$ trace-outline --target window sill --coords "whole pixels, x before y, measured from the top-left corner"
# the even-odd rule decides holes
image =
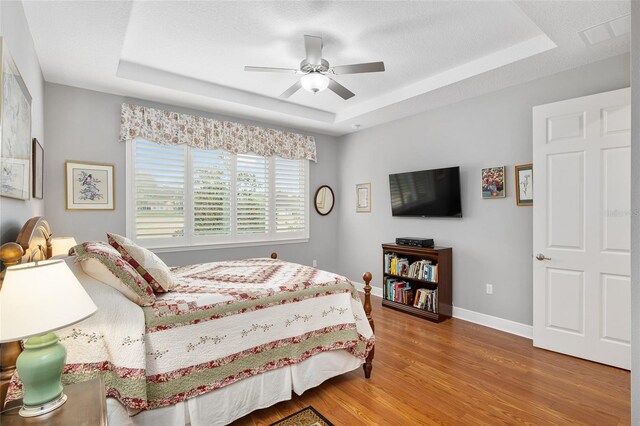
[[[165,253],[189,251],[194,251],[218,249],[238,248],[247,247],[290,244],[305,243],[309,242],[309,238],[299,238],[295,239],[281,240],[250,242],[228,243],[184,246],[165,247],[147,248],[155,253]],[[266,254],[265,257],[269,257]]]

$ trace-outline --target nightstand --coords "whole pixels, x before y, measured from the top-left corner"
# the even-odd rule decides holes
[[[103,381],[101,377],[84,382],[64,386],[64,392],[68,398],[64,405],[52,412],[37,417],[25,418],[18,414],[19,408],[6,411],[7,409],[22,406],[22,399],[13,401],[4,407],[5,412],[0,415],[0,422],[1,426],[34,425],[61,426],[107,426],[106,400]]]

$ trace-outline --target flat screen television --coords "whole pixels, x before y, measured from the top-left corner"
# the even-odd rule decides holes
[[[392,215],[397,216],[440,217],[462,217],[461,204],[459,167],[446,168],[409,172],[389,175]]]

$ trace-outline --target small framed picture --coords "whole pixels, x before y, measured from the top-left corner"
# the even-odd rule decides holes
[[[521,165],[515,166],[516,197],[516,202],[518,206],[533,206],[533,172],[532,163]]]
[[[7,197],[25,200],[29,200],[29,189],[30,161],[29,159],[13,158],[2,158],[0,191],[0,195]]]
[[[39,141],[35,137],[32,140],[32,196],[37,199],[43,199],[44,180],[44,150]]]
[[[82,163],[69,161],[65,163],[66,173],[66,210],[115,210],[114,193],[114,165]]]
[[[482,199],[505,198],[506,196],[506,186],[505,165],[500,167],[491,167],[482,169]]]
[[[356,184],[356,212],[371,212],[371,183]]]

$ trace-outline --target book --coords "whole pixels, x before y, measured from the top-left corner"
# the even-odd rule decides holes
[[[417,308],[426,310],[430,312],[437,313],[438,311],[437,306],[437,289],[432,289],[420,288],[416,290],[414,298],[413,306]]]

